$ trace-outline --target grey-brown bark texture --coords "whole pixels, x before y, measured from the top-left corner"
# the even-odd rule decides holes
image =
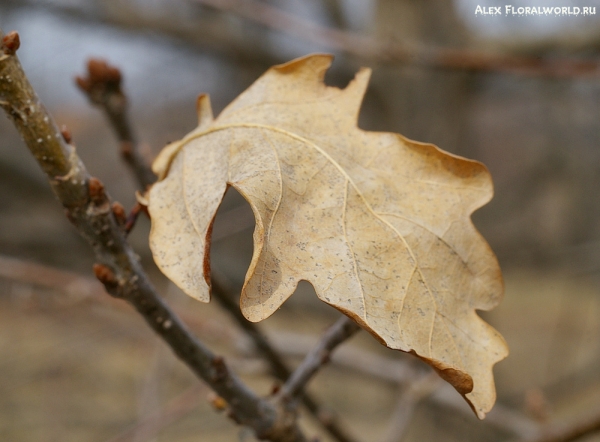
[[[600,97],[597,76],[521,77],[499,70],[470,73],[468,100],[445,94],[443,75],[432,75],[429,68],[387,68],[401,73],[378,81],[381,63],[338,50],[329,81],[342,86],[360,66],[372,66],[378,86],[368,91],[360,123],[364,129],[398,130],[481,160],[490,167],[497,192],[493,202],[474,217],[499,256],[506,277],[507,293],[502,309],[486,317],[506,334],[514,355],[497,366],[501,407],[481,424],[463,417],[439,391],[419,406],[406,435],[406,440],[442,439],[452,441],[506,440],[512,434],[531,436],[569,410],[594,413],[593,405],[582,410],[582,404],[597,404],[598,357],[598,302],[596,278],[600,261],[598,242],[600,205],[596,196],[600,162],[598,112]],[[137,133],[157,151],[162,144],[179,138],[196,124],[192,101],[199,92],[209,92],[219,110],[269,66],[311,52],[331,50],[327,43],[306,43],[302,36],[251,21],[235,11],[225,11],[180,1],[44,1],[8,0],[0,3],[0,20],[6,28],[39,29],[45,43],[34,53],[36,38],[30,33],[31,56],[22,55],[34,84],[61,124],[65,121],[75,134],[79,152],[88,166],[127,207],[134,203],[131,179],[112,151],[113,136],[83,100],[68,100],[73,75],[81,71],[86,57],[102,55],[124,67]],[[37,427],[56,437],[85,421],[85,427],[76,427],[91,438],[108,437],[103,415],[90,413],[76,400],[81,394],[90,408],[100,403],[93,391],[99,375],[92,370],[86,371],[91,388],[78,388],[71,370],[85,369],[80,361],[55,363],[35,345],[41,341],[58,354],[81,355],[70,346],[71,338],[87,348],[105,349],[112,336],[106,330],[87,340],[79,328],[77,337],[55,325],[33,339],[18,340],[19,332],[41,325],[20,311],[32,283],[4,274],[0,287],[14,304],[2,304],[3,335],[12,337],[2,348],[0,413],[9,438],[29,437],[36,441]],[[74,235],[29,156],[19,152],[17,136],[6,118],[0,120],[0,204],[0,244],[2,253],[87,273],[92,263],[87,245]],[[403,381],[402,372],[382,370],[375,357],[369,364],[352,352],[341,363],[335,362],[312,384],[321,399],[342,411],[358,434],[372,435],[385,426],[397,389],[390,379]],[[544,61],[585,60],[592,66],[598,59],[598,25],[590,33],[583,29],[590,20],[575,18],[559,22],[575,24],[577,35],[560,30],[537,39],[520,35],[500,36],[492,46],[480,33],[460,44],[494,55],[512,54]],[[215,227],[214,262],[229,283],[240,283],[251,252],[252,212],[229,195],[220,219],[226,222]],[[259,325],[287,355],[300,356],[300,349],[285,339],[278,326],[316,334],[335,318],[309,300],[315,296],[302,287],[272,322]],[[433,10],[446,10],[426,2],[419,19],[406,24],[401,14],[420,3],[398,0],[398,6],[384,9],[397,17],[365,14],[358,18],[343,12],[345,30],[376,38],[377,20],[424,28],[418,35],[433,43],[438,28],[447,29]],[[291,0],[268,4],[314,23],[332,27],[341,20],[334,7],[331,17],[314,1],[297,8]],[[530,390],[541,390],[554,413],[548,414],[549,423],[540,425],[520,414]],[[40,307],[47,297],[34,295],[36,320],[67,324],[71,311],[62,307],[47,311]],[[142,220],[131,235],[138,253],[146,260],[147,222]],[[136,390],[129,384],[109,399],[121,404],[135,401]],[[199,428],[202,414],[193,426],[181,421],[165,431],[165,438]],[[29,376],[23,368],[35,366],[33,359],[22,363],[26,350],[41,358],[39,371]],[[430,77],[431,85],[413,94],[411,78]],[[214,305],[185,311],[195,318],[213,314]],[[125,347],[136,332],[128,328],[117,331]],[[70,380],[60,384],[60,401],[50,388],[61,375]],[[142,55],[150,52],[158,62],[147,70]],[[124,426],[136,419],[134,406],[130,415],[118,415]],[[373,372],[390,384],[373,383],[364,388]],[[105,317],[85,320],[104,331]],[[350,376],[338,366],[359,368],[360,376]],[[128,48],[132,41],[152,42],[134,51]],[[193,87],[187,89],[182,78],[195,75]],[[106,376],[119,376],[98,362]],[[234,427],[224,418],[222,433]],[[170,92],[185,90],[189,100]],[[456,17],[449,13],[444,16],[453,26]],[[414,121],[414,126],[402,123],[403,117]],[[437,40],[443,47],[457,42]],[[145,377],[142,369],[130,378]],[[310,320],[302,314],[309,307],[311,312]],[[440,104],[439,110],[422,99]],[[219,420],[209,411],[210,423]],[[80,320],[87,307],[78,310]],[[535,22],[544,27],[545,17]]]
[[[65,208],[67,217],[93,248],[98,262],[94,267],[95,274],[111,295],[123,299],[132,304],[154,330],[189,367],[227,401],[233,419],[252,428],[259,438],[283,442],[306,440],[295,424],[293,415],[258,397],[251,391],[229,370],[222,357],[215,355],[191,334],[189,330],[164,302],[153,287],[139,263],[139,259],[127,242],[122,228],[113,214],[110,200],[99,180],[90,176],[77,154],[73,145],[67,144],[51,116],[45,109],[26,78],[15,53],[18,48],[18,34],[14,31],[5,36],[0,32],[3,42],[0,58],[0,104],[20,132],[27,146],[46,174],[56,195]]]

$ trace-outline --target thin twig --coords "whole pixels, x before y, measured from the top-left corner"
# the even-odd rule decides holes
[[[539,436],[534,438],[524,439],[527,442],[569,442],[578,440],[586,436],[600,432],[600,408],[594,413],[569,423],[557,423],[548,425],[543,428]]]
[[[252,340],[258,351],[267,361],[274,377],[284,381],[290,376],[291,371],[287,366],[280,355],[269,342],[267,337],[261,332],[255,324],[247,320],[241,312],[239,305],[222,286],[222,284],[218,278],[213,277],[211,283],[211,293],[219,304],[225,310],[234,318],[240,327]]]
[[[97,59],[89,59],[87,66],[87,72],[85,76],[76,78],[76,83],[92,104],[102,109],[110,122],[121,144],[121,154],[141,185],[141,190],[144,190],[156,180],[156,176],[148,166],[148,160],[142,152],[129,120],[127,110],[127,98],[121,87],[122,77],[120,70],[103,60]]]
[[[104,292],[96,280],[76,273],[57,269],[51,266],[42,265],[19,259],[0,255],[0,278],[36,285],[94,301],[104,304],[108,302],[112,302],[112,298],[101,296]],[[362,376],[369,376],[392,385],[408,385],[420,376],[417,367],[403,359],[385,357],[349,345],[341,348],[332,355],[331,364],[351,370]],[[521,413],[497,403],[493,409],[486,417],[485,423],[508,433],[512,433],[521,440],[533,440],[541,434],[540,425]],[[304,358],[315,346],[319,337],[285,331],[280,331],[266,336],[269,343],[281,355],[294,358]],[[225,337],[232,342],[238,342],[242,336],[236,330],[226,326],[218,319],[198,321],[197,317],[184,311],[177,311],[178,315],[194,328],[215,336]],[[472,412],[455,390],[443,382],[441,386],[431,397],[431,401],[453,409],[471,418]],[[257,365],[247,360],[237,362],[233,361],[231,365],[241,370],[262,373],[272,368],[265,365]],[[114,306],[120,307],[121,303]]]
[[[127,115],[127,110],[125,104],[125,95],[120,85],[122,78],[119,69],[93,58],[88,64],[88,78],[77,77],[77,82],[79,86],[88,96],[92,103],[103,108],[108,115],[114,129],[120,139],[129,136],[134,133]],[[249,322],[242,314],[238,305],[222,287],[218,280],[213,280],[212,293],[217,301],[225,310],[229,312],[241,328],[254,342],[259,352],[268,362],[273,375],[281,381],[285,381],[291,376],[291,370],[287,367],[279,353],[272,347],[267,338],[254,323]],[[302,394],[302,401],[309,411],[338,442],[352,442],[353,438],[342,428],[332,413],[323,411],[317,401],[308,394]],[[141,185],[145,186],[144,177],[154,176],[149,163],[146,159],[138,155],[132,163],[132,169]],[[138,202],[128,217],[124,227],[126,234],[131,231],[139,214],[144,207]],[[240,219],[236,212],[235,218]],[[249,224],[245,222],[244,229]]]
[[[232,419],[241,424],[251,427],[259,438],[285,442],[307,440],[297,426],[293,415],[256,395],[235,375],[229,370],[222,357],[217,356],[196,338],[160,297],[140,265],[139,259],[125,239],[124,233],[113,214],[109,198],[99,180],[90,176],[74,148],[66,143],[51,115],[47,112],[32,88],[15,54],[19,41],[17,32],[12,32],[5,37],[0,29],[3,44],[1,53],[7,56],[0,60],[0,100],[3,108],[23,138],[27,146],[48,178],[54,192],[64,207],[68,218],[93,248],[98,262],[94,267],[95,274],[112,296],[125,300],[134,306],[152,328],[191,369],[228,403]]]
[[[360,330],[360,326],[350,318],[343,316],[331,327],[325,332],[319,342],[305,358],[299,367],[293,372],[291,376],[283,386],[278,394],[278,400],[284,403],[289,402],[298,397],[303,390],[305,386],[309,381],[323,365],[329,362],[331,354],[336,347],[348,339]]]
[[[247,320],[241,312],[239,305],[222,286],[218,279],[213,277],[211,291],[217,301],[236,321],[240,327],[252,340],[258,351],[268,363],[272,375],[283,382],[290,378],[292,372],[284,361],[280,353],[271,343],[267,336],[263,334],[255,324]],[[301,397],[302,402],[308,410],[327,431],[339,442],[351,442],[355,439],[352,438],[338,421],[333,413],[324,411],[323,407],[307,391],[303,391]]]
[[[403,359],[385,357],[349,345],[342,347],[332,355],[331,362],[337,366],[352,370],[363,376],[367,375],[379,380],[388,382],[392,385],[409,385],[421,376],[417,367]],[[531,419],[519,412],[505,406],[500,403],[496,403],[493,409],[486,416],[485,423],[494,427],[515,435],[523,439],[539,434],[539,425]],[[314,348],[317,337],[310,337],[293,333],[280,331],[268,337],[276,349],[287,356],[303,357]],[[468,417],[472,417],[472,411],[466,404],[463,398],[448,383],[441,383],[440,387],[431,395],[431,401],[454,410]]]
[[[422,375],[411,383],[400,393],[400,397],[390,419],[390,424],[385,435],[382,439],[382,442],[401,442],[404,438],[405,433],[408,427],[417,405],[441,385],[441,379],[434,371],[430,371],[429,373]]]
[[[560,58],[546,59],[539,57],[516,56],[499,54],[488,54],[468,50],[426,46],[411,46],[389,42],[383,42],[371,37],[347,31],[325,27],[298,17],[266,3],[255,0],[195,0],[196,3],[212,7],[219,10],[233,13],[251,21],[307,41],[325,46],[368,60],[379,62],[392,62],[410,64],[427,68],[493,72],[503,72],[529,75],[559,77],[598,76],[600,69],[600,62],[593,60]]]
[[[124,230],[128,235],[132,231],[135,225],[140,214],[143,213],[149,217],[149,214],[147,208],[138,202],[134,206],[125,220],[124,226]]]
[[[170,401],[163,407],[156,411],[114,437],[106,442],[130,442],[138,434],[142,434],[148,438],[158,434],[160,430],[182,418],[200,405],[200,396],[207,393],[207,389],[202,385],[196,385],[186,390]]]
[[[76,295],[83,298],[105,292],[103,288],[96,279],[85,277],[73,272],[61,270],[50,266],[38,264],[11,257],[0,255],[0,278],[43,287],[58,290],[69,295]]]

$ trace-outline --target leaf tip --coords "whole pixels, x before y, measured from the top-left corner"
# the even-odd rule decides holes
[[[209,94],[201,94],[197,97],[196,106],[198,117],[198,123],[199,127],[203,127],[209,125],[213,120],[213,114]]]
[[[166,177],[168,171],[172,161],[175,155],[179,150],[182,145],[181,141],[177,141],[168,144],[161,150],[155,159],[152,164],[152,170],[157,176],[159,182]]]
[[[307,76],[316,76],[319,80],[323,80],[326,72],[331,65],[334,57],[330,54],[310,54],[273,67],[272,69],[280,73],[285,74],[295,73],[301,71],[307,70]]]

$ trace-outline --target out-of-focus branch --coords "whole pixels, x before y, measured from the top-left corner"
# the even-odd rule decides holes
[[[121,152],[122,156],[136,177],[143,191],[156,180],[156,176],[148,166],[149,160],[143,153],[130,124],[127,111],[127,98],[121,87],[122,76],[119,69],[109,65],[106,61],[98,59],[89,59],[87,66],[87,76],[76,76],[76,83],[92,104],[102,109],[110,122],[121,144]]]
[[[300,18],[263,2],[255,0],[192,0],[197,3],[235,14],[262,25],[302,39],[369,60],[379,62],[392,62],[410,64],[429,68],[476,71],[505,72],[539,76],[570,77],[589,75],[597,76],[600,72],[600,62],[595,60],[558,58],[546,59],[539,57],[517,56],[498,54],[489,54],[460,49],[425,46],[412,46],[381,41],[364,35],[338,29],[328,28]]]
[[[281,356],[270,343],[268,339],[258,328],[256,324],[245,319],[241,312],[239,305],[228,292],[218,278],[213,277],[211,284],[211,293],[220,306],[230,314],[236,321],[239,326],[246,334],[251,339],[257,350],[267,361],[273,376],[280,380],[284,381],[290,376],[291,372],[283,360]]]
[[[75,273],[23,260],[0,255],[0,278],[44,287],[101,303],[108,303],[112,298],[102,297],[103,291],[95,280]],[[351,346],[343,346],[331,356],[331,363],[352,371],[361,376],[369,376],[392,385],[409,385],[420,377],[419,370],[404,360],[386,357]],[[532,440],[540,434],[540,425],[521,413],[497,403],[490,413],[486,416],[485,423],[494,427],[515,435],[521,440]],[[316,337],[284,331],[279,331],[274,334],[265,335],[270,345],[280,354],[288,358],[304,358],[315,346],[317,341]],[[179,316],[194,328],[216,336],[226,337],[227,342],[239,341],[242,333],[228,327],[219,320],[200,320],[184,311],[178,311]],[[452,409],[472,418],[472,412],[455,390],[447,384],[442,383],[430,398],[432,402]],[[243,367],[248,370],[250,366],[253,373],[273,370],[265,365],[259,367],[247,360],[232,365]]]
[[[269,48],[261,44],[256,38],[250,37],[242,30],[230,26],[230,20],[220,14],[206,14],[210,17],[192,14],[183,16],[175,11],[183,5],[182,1],[178,3],[175,8],[171,8],[175,13],[170,14],[168,9],[165,13],[157,14],[149,13],[147,8],[142,8],[136,1],[127,1],[103,2],[102,8],[87,7],[73,2],[52,2],[36,0],[2,0],[6,5],[16,8],[31,8],[42,9],[72,22],[76,21],[85,26],[102,24],[128,31],[149,32],[161,34],[181,46],[189,48],[201,48],[204,52],[209,51],[233,58],[238,62],[255,66],[261,64],[267,67],[284,60],[270,53]]]
[[[132,141],[133,129],[128,118],[125,103],[125,95],[120,86],[121,76],[119,69],[97,59],[92,59],[88,64],[88,74],[86,78],[78,77],[77,82],[79,86],[86,94],[92,103],[101,107],[107,114],[118,137],[122,140],[128,136]],[[219,304],[232,315],[242,330],[251,338],[260,354],[266,359],[274,376],[283,382],[290,377],[291,371],[286,365],[281,356],[255,324],[248,321],[242,314],[238,305],[223,288],[221,283],[213,278],[212,293]],[[331,413],[324,412],[318,402],[305,392],[301,397],[305,406],[332,436],[339,442],[352,442],[353,438],[344,430]],[[150,176],[155,177],[150,167],[149,161],[135,150],[136,156],[124,155],[134,172],[139,183],[144,187],[150,183],[144,182],[145,178]],[[134,210],[124,229],[129,232],[138,213]]]
[[[351,346],[342,347],[332,355],[331,362],[336,365],[354,371],[362,376],[369,376],[392,384],[409,385],[421,376],[418,369],[404,360],[386,357]],[[484,423],[515,435],[521,439],[525,439],[539,434],[539,425],[531,419],[525,416],[520,412],[504,406],[500,403],[496,403],[493,409],[486,416]],[[278,350],[288,356],[305,357],[315,346],[315,338],[286,332],[279,332],[268,337]],[[431,395],[430,400],[442,406],[446,407],[472,418],[472,411],[466,404],[463,398],[449,384],[442,382],[437,390]]]
[[[213,277],[211,291],[217,301],[236,321],[240,327],[252,340],[258,351],[268,363],[271,372],[275,377],[283,382],[290,378],[292,373],[286,364],[278,350],[272,345],[267,336],[262,333],[255,323],[248,321],[242,314],[238,303],[234,301],[227,291],[222,286],[218,279]],[[339,442],[351,442],[355,439],[349,435],[332,413],[325,412],[317,400],[312,397],[308,392],[303,391],[301,395],[302,402],[309,411],[328,432]]]
[[[94,279],[85,277],[73,272],[61,270],[56,268],[6,256],[0,254],[0,278],[57,290],[70,295],[76,295],[82,298],[99,294],[104,292],[103,287]]]
[[[147,438],[143,440],[151,440],[152,437],[157,435],[161,430],[189,413],[200,405],[200,395],[207,393],[207,389],[201,385],[189,388],[170,401],[163,407],[129,428],[107,441],[108,442],[128,442],[132,441],[136,434],[141,432]]]
[[[341,0],[323,0],[323,6],[332,25],[338,28],[342,29],[346,27],[346,22],[343,8]]]
[[[404,438],[405,433],[408,427],[417,405],[441,385],[441,379],[435,372],[431,371],[429,373],[422,375],[407,386],[401,393],[391,417],[389,426],[384,437],[382,438],[382,442],[401,442]]]
[[[299,367],[293,372],[291,376],[282,387],[278,395],[278,400],[284,403],[292,401],[300,395],[306,385],[309,381],[323,365],[329,362],[331,354],[336,347],[348,339],[361,329],[357,323],[344,315],[329,329],[324,334],[319,342],[305,358]]]
[[[189,0],[199,4],[209,6],[218,10],[235,14],[248,20],[310,42],[349,54],[370,62],[410,64],[427,68],[511,73],[533,76],[566,77],[597,76],[600,70],[600,61],[593,59],[578,59],[562,57],[543,57],[527,55],[493,54],[469,50],[423,46],[411,46],[390,42],[385,42],[357,33],[322,26],[256,0]],[[181,16],[172,16],[145,14],[136,9],[136,3],[118,2],[111,8],[110,3],[100,11],[69,4],[41,2],[32,0],[5,0],[9,5],[43,8],[62,16],[88,23],[99,22],[132,30],[151,30],[192,45],[226,54],[240,61],[255,64],[259,62],[266,66],[283,61],[246,33],[218,17],[205,18],[192,16],[183,21]]]
[[[595,413],[569,423],[551,424],[546,427],[541,431],[539,436],[534,438],[522,439],[526,442],[569,442],[578,440],[586,436],[600,432],[600,408]]]
[[[98,262],[94,267],[95,274],[112,296],[125,300],[134,306],[150,326],[193,371],[227,402],[231,417],[238,423],[251,427],[259,438],[284,442],[307,440],[296,425],[293,415],[256,395],[235,375],[229,370],[222,357],[217,356],[195,338],[181,320],[175,315],[158,294],[140,265],[138,258],[126,240],[122,229],[113,214],[110,199],[99,180],[90,176],[72,145],[66,143],[57,126],[38,98],[30,84],[15,54],[19,46],[19,37],[15,31],[4,36],[0,29],[2,44],[0,52],[0,105],[21,134],[27,146],[48,178],[54,192],[64,207],[68,218],[93,248]]]

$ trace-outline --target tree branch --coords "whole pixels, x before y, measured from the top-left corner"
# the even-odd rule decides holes
[[[137,433],[142,433],[146,440],[152,440],[161,430],[185,416],[199,406],[200,402],[199,395],[206,394],[207,390],[203,385],[197,385],[187,389],[164,405],[164,406],[135,424],[108,440],[107,442],[129,442],[134,441]]]
[[[322,45],[368,60],[386,62],[404,63],[428,68],[490,72],[501,72],[540,76],[563,77],[588,76],[597,76],[600,69],[600,63],[596,60],[559,58],[549,59],[538,57],[517,56],[500,54],[489,54],[462,49],[447,48],[427,46],[412,46],[382,41],[356,33],[327,27],[305,20],[266,3],[255,0],[194,0],[196,3],[212,7],[219,10],[232,13],[254,22],[307,41]]]
[[[0,104],[21,134],[27,146],[48,178],[53,191],[65,208],[67,217],[93,248],[98,262],[94,267],[95,274],[112,296],[125,300],[135,307],[150,326],[192,370],[228,403],[232,419],[241,424],[251,427],[259,438],[282,442],[307,440],[296,425],[294,415],[273,403],[260,398],[229,370],[222,357],[216,356],[195,337],[159,296],[139,263],[139,259],[127,242],[121,227],[113,214],[109,198],[99,180],[90,176],[72,145],[66,143],[53,119],[39,100],[25,75],[15,53],[19,46],[18,33],[12,32],[5,37],[0,29],[2,44],[0,55]]]
[[[121,145],[121,155],[134,174],[141,187],[141,191],[145,189],[156,181],[156,176],[148,166],[149,161],[142,152],[129,120],[127,110],[127,98],[121,87],[122,76],[120,70],[99,59],[89,59],[87,66],[87,76],[76,76],[76,83],[92,104],[100,108],[105,113],[113,128]]]
[[[409,425],[415,409],[418,404],[437,389],[441,383],[441,378],[433,371],[422,375],[416,379],[402,391],[396,405],[391,417],[389,426],[381,442],[401,442]]]
[[[330,356],[334,349],[361,329],[359,325],[350,318],[343,316],[329,329],[324,334],[319,342],[306,357],[298,368],[293,372],[291,376],[283,386],[277,396],[277,400],[283,403],[288,403],[300,395],[305,386],[321,367],[330,360]]]
[[[578,440],[586,436],[600,432],[600,410],[596,410],[596,413],[585,417],[570,423],[558,424],[551,424],[540,431],[540,436],[524,440],[527,442],[569,442]]]
[[[149,161],[139,153],[132,135],[134,132],[127,114],[125,95],[120,85],[122,77],[119,69],[102,60],[92,59],[88,63],[88,72],[86,77],[77,77],[77,83],[80,88],[88,97],[91,103],[103,109],[108,116],[112,126],[118,137],[124,145],[132,147],[128,155],[122,155],[130,166],[140,184],[144,188],[151,183],[148,178],[156,178],[150,167]],[[281,356],[255,324],[247,320],[242,314],[238,305],[230,296],[218,281],[213,279],[211,292],[220,305],[231,314],[242,330],[251,338],[260,354],[266,359],[273,374],[276,378],[284,382],[291,376],[291,371],[286,365]],[[352,442],[353,440],[339,424],[332,414],[324,412],[316,400],[305,392],[302,396],[302,401],[307,408],[329,433],[339,442]],[[125,229],[128,233],[134,220],[125,224]]]
[[[84,299],[105,303],[113,299],[99,296],[104,294],[96,280],[71,272],[57,269],[49,266],[0,255],[0,278],[44,287]],[[405,360],[386,357],[351,346],[345,346],[332,354],[331,363],[357,373],[360,376],[369,376],[392,385],[407,385],[419,378],[419,371]],[[486,417],[485,423],[506,432],[513,434],[520,440],[534,441],[541,433],[539,424],[521,413],[497,403],[494,408]],[[295,333],[279,331],[266,337],[270,345],[281,355],[291,358],[304,358],[316,345],[317,338]],[[242,336],[240,332],[227,327],[217,318],[198,322],[196,318],[185,311],[179,311],[178,315],[195,329],[202,330],[217,336],[224,337],[230,342],[238,341]],[[440,388],[430,396],[431,401],[465,415],[471,417],[472,411],[449,384],[441,383]],[[264,372],[270,368],[263,365],[257,368],[255,364],[247,362],[231,363],[240,369],[249,370],[253,373]]]
[[[283,382],[290,378],[292,372],[286,364],[278,350],[271,344],[267,336],[262,333],[255,323],[248,321],[242,314],[238,303],[233,300],[217,279],[213,278],[212,283],[211,291],[217,301],[236,321],[240,327],[252,340],[258,351],[268,363],[272,375]],[[352,442],[354,440],[340,424],[332,413],[325,412],[320,404],[308,392],[303,391],[301,395],[302,402],[309,411],[328,432],[339,442]]]

